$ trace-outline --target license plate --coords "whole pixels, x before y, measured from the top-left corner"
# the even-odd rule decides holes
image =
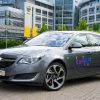
[[[1,70],[0,71],[0,76],[5,76],[5,71]]]

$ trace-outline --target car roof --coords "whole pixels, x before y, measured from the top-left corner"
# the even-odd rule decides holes
[[[51,32],[56,33],[64,33],[69,34],[67,33],[74,34],[79,34],[80,33],[85,34],[83,33],[89,34],[93,34],[100,35],[99,33],[88,31],[51,31],[49,32],[45,32],[48,33],[53,33]]]

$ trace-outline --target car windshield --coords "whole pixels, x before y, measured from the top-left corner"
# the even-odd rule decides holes
[[[32,46],[43,46],[56,47],[60,47],[64,45],[69,39],[71,37],[71,33],[51,33],[47,32],[49,33],[44,33],[26,42],[25,45]]]

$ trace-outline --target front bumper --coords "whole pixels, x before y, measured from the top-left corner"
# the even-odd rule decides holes
[[[41,85],[39,84],[43,85],[44,81],[45,74],[47,65],[46,64],[44,61],[40,61],[32,65],[30,64],[13,64],[12,66],[5,68],[0,68],[0,70],[6,71],[5,72],[5,76],[0,76],[0,80],[3,81],[15,82],[20,83],[32,83],[34,84],[32,85],[37,84]]]

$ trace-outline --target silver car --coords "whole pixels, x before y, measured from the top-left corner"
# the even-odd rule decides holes
[[[23,43],[23,45],[17,47],[5,49],[0,51],[0,80],[2,81],[6,81],[20,83],[33,85],[44,86],[48,89],[53,91],[58,90],[63,86],[66,80],[74,79],[79,78],[91,76],[100,74],[100,35],[92,32],[88,32],[82,31],[83,32],[71,31],[64,31],[66,32],[60,31],[62,32],[54,31],[50,32],[46,32],[38,36]]]

